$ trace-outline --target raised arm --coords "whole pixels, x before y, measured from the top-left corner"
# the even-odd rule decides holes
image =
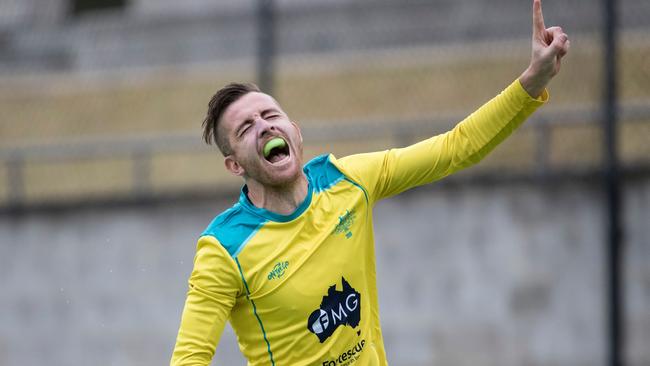
[[[561,58],[568,52],[569,44],[567,35],[558,27],[545,28],[540,0],[533,0],[533,20],[532,53],[529,66],[520,77],[501,93],[462,121],[450,131],[404,148],[372,153],[355,155],[343,158],[334,162],[342,171],[366,189],[373,202],[401,192],[412,187],[432,182],[478,162],[514,131],[520,125],[548,98],[545,88],[549,81],[559,72]]]

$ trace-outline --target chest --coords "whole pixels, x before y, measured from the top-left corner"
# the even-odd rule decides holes
[[[247,283],[249,294],[253,299],[274,298],[280,303],[299,297],[319,297],[327,287],[341,281],[341,277],[351,278],[362,277],[364,269],[363,263],[372,253],[373,244],[371,211],[363,190],[351,184],[346,184],[327,191],[314,193],[310,207],[297,219],[287,223],[272,222],[261,228],[251,239],[238,258],[244,279]]]

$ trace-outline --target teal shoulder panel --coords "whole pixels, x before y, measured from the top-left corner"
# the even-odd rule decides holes
[[[221,244],[234,259],[239,254],[246,244],[254,235],[265,224],[267,220],[246,210],[238,203],[232,207],[219,215],[214,219],[202,234],[201,236],[209,235],[216,237]]]
[[[329,155],[321,155],[316,157],[306,164],[303,170],[312,184],[313,184],[314,192],[318,193],[327,189],[344,179],[344,174],[329,161]]]

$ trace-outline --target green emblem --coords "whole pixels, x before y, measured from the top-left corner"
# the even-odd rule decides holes
[[[289,262],[287,261],[283,261],[285,262],[280,262],[276,263],[272,270],[269,273],[267,277],[268,280],[271,280],[275,278],[280,278],[285,274],[285,270],[288,268]]]
[[[340,234],[345,233],[345,236],[348,240],[352,235],[350,229],[356,217],[356,214],[354,210],[350,211],[346,210],[345,214],[339,217],[339,222],[335,227],[332,233],[335,234]]]

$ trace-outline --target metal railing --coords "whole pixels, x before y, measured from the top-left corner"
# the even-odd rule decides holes
[[[6,166],[6,188],[5,206],[24,206],[26,202],[24,188],[26,183],[25,168],[30,163],[53,163],[95,160],[113,158],[126,159],[131,162],[130,185],[130,196],[135,199],[150,195],[153,191],[152,159],[159,154],[190,153],[210,152],[210,148],[202,143],[197,133],[176,133],[134,137],[108,137],[65,140],[47,144],[27,145],[0,148],[0,162]],[[466,116],[455,115],[441,118],[424,120],[390,121],[369,120],[365,121],[351,121],[334,125],[326,123],[311,124],[302,128],[306,140],[309,145],[325,145],[332,142],[357,141],[369,141],[389,138],[403,145],[414,142],[414,138],[446,132]],[[535,138],[535,171],[530,174],[541,177],[552,173],[553,168],[549,163],[551,129],[559,126],[582,125],[598,126],[601,113],[599,108],[591,106],[583,106],[576,108],[538,111],[522,128],[533,129]],[[627,123],[647,122],[650,118],[650,103],[645,101],[625,103],[620,110],[621,120]],[[189,180],[184,189],[191,191],[196,189]],[[219,154],[213,147],[214,154]]]

